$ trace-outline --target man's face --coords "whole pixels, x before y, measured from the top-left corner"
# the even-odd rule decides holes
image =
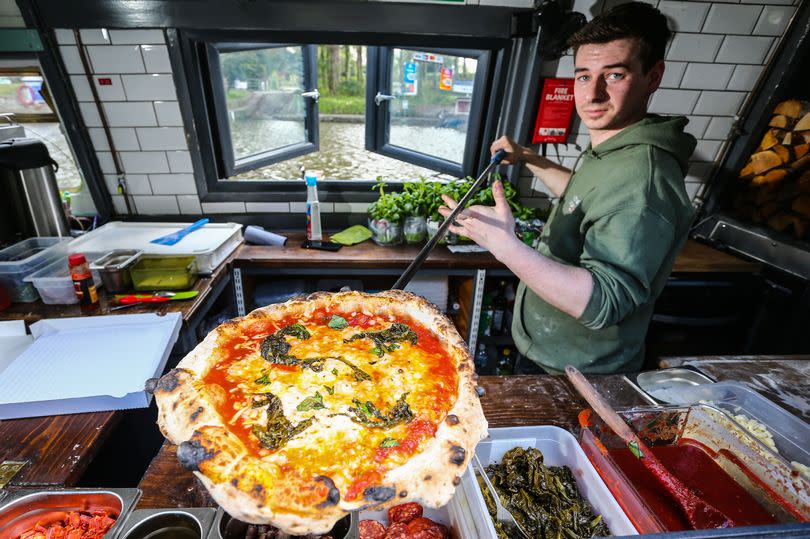
[[[664,68],[663,62],[658,62],[648,73],[644,73],[637,51],[638,45],[636,39],[624,38],[601,44],[588,44],[578,47],[575,59],[575,79],[574,90],[576,109],[583,122],[590,130],[603,131],[620,130],[644,117],[649,96],[659,86]]]

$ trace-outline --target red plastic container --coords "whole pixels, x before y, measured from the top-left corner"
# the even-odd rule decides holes
[[[724,413],[711,406],[701,404],[688,407],[641,408],[618,412],[648,446],[685,444],[699,447],[736,483],[740,486],[778,523],[794,523],[810,520],[810,494],[807,482],[793,474],[789,465],[766,454],[759,443],[729,420]],[[581,428],[579,443],[617,501],[640,533],[658,533],[670,531],[654,507],[649,505],[634,485],[634,477],[626,474],[613,456],[614,451],[625,447],[625,443],[590,410],[583,410],[578,418]]]
[[[9,295],[3,284],[0,284],[0,311],[1,311],[7,308],[11,305],[11,300]]]

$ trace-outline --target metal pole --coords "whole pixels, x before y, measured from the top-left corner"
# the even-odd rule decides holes
[[[422,249],[404,272],[392,287],[392,289],[404,289],[415,274],[420,268],[447,229],[454,220],[458,213],[462,211],[467,203],[484,183],[488,174],[501,162],[506,155],[506,150],[500,150],[493,155],[489,164],[479,176],[476,180],[473,185],[458,202],[456,207],[440,226],[437,232]]]

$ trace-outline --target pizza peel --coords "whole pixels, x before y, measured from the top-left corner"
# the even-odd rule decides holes
[[[439,227],[436,233],[419,252],[412,262],[391,288],[393,290],[400,290],[404,289],[438,243],[455,218],[464,208],[469,201],[481,187],[484,183],[487,177],[492,171],[506,156],[506,150],[498,150],[492,157],[488,165],[476,180],[472,186],[458,202],[457,206],[443,222]]]

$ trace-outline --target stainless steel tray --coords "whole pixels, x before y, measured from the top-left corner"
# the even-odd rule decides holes
[[[133,511],[122,525],[116,539],[144,539],[155,536],[168,536],[186,539],[202,539],[207,536],[216,516],[217,510],[213,508],[167,508],[163,509],[141,509]]]
[[[233,518],[220,507],[216,512],[216,517],[214,522],[206,539],[244,539],[247,525],[239,521],[236,521],[240,526],[227,529],[228,524]],[[334,534],[335,539],[357,539],[357,535],[351,533],[351,519],[360,519],[359,512],[352,512],[347,519],[339,521],[332,530],[338,533]]]
[[[681,388],[714,383],[711,379],[695,370],[682,368],[672,368],[639,373],[636,377],[636,384],[647,394],[660,402],[671,404],[677,404],[681,402],[675,395]]]
[[[92,489],[36,490],[28,489],[9,492],[0,502],[0,537],[17,537],[24,531],[29,529],[50,512],[57,512],[102,509],[108,510],[112,514],[117,514],[116,522],[106,535],[104,539],[114,539],[137,501],[141,495],[141,490],[134,488],[112,488],[108,489]]]

